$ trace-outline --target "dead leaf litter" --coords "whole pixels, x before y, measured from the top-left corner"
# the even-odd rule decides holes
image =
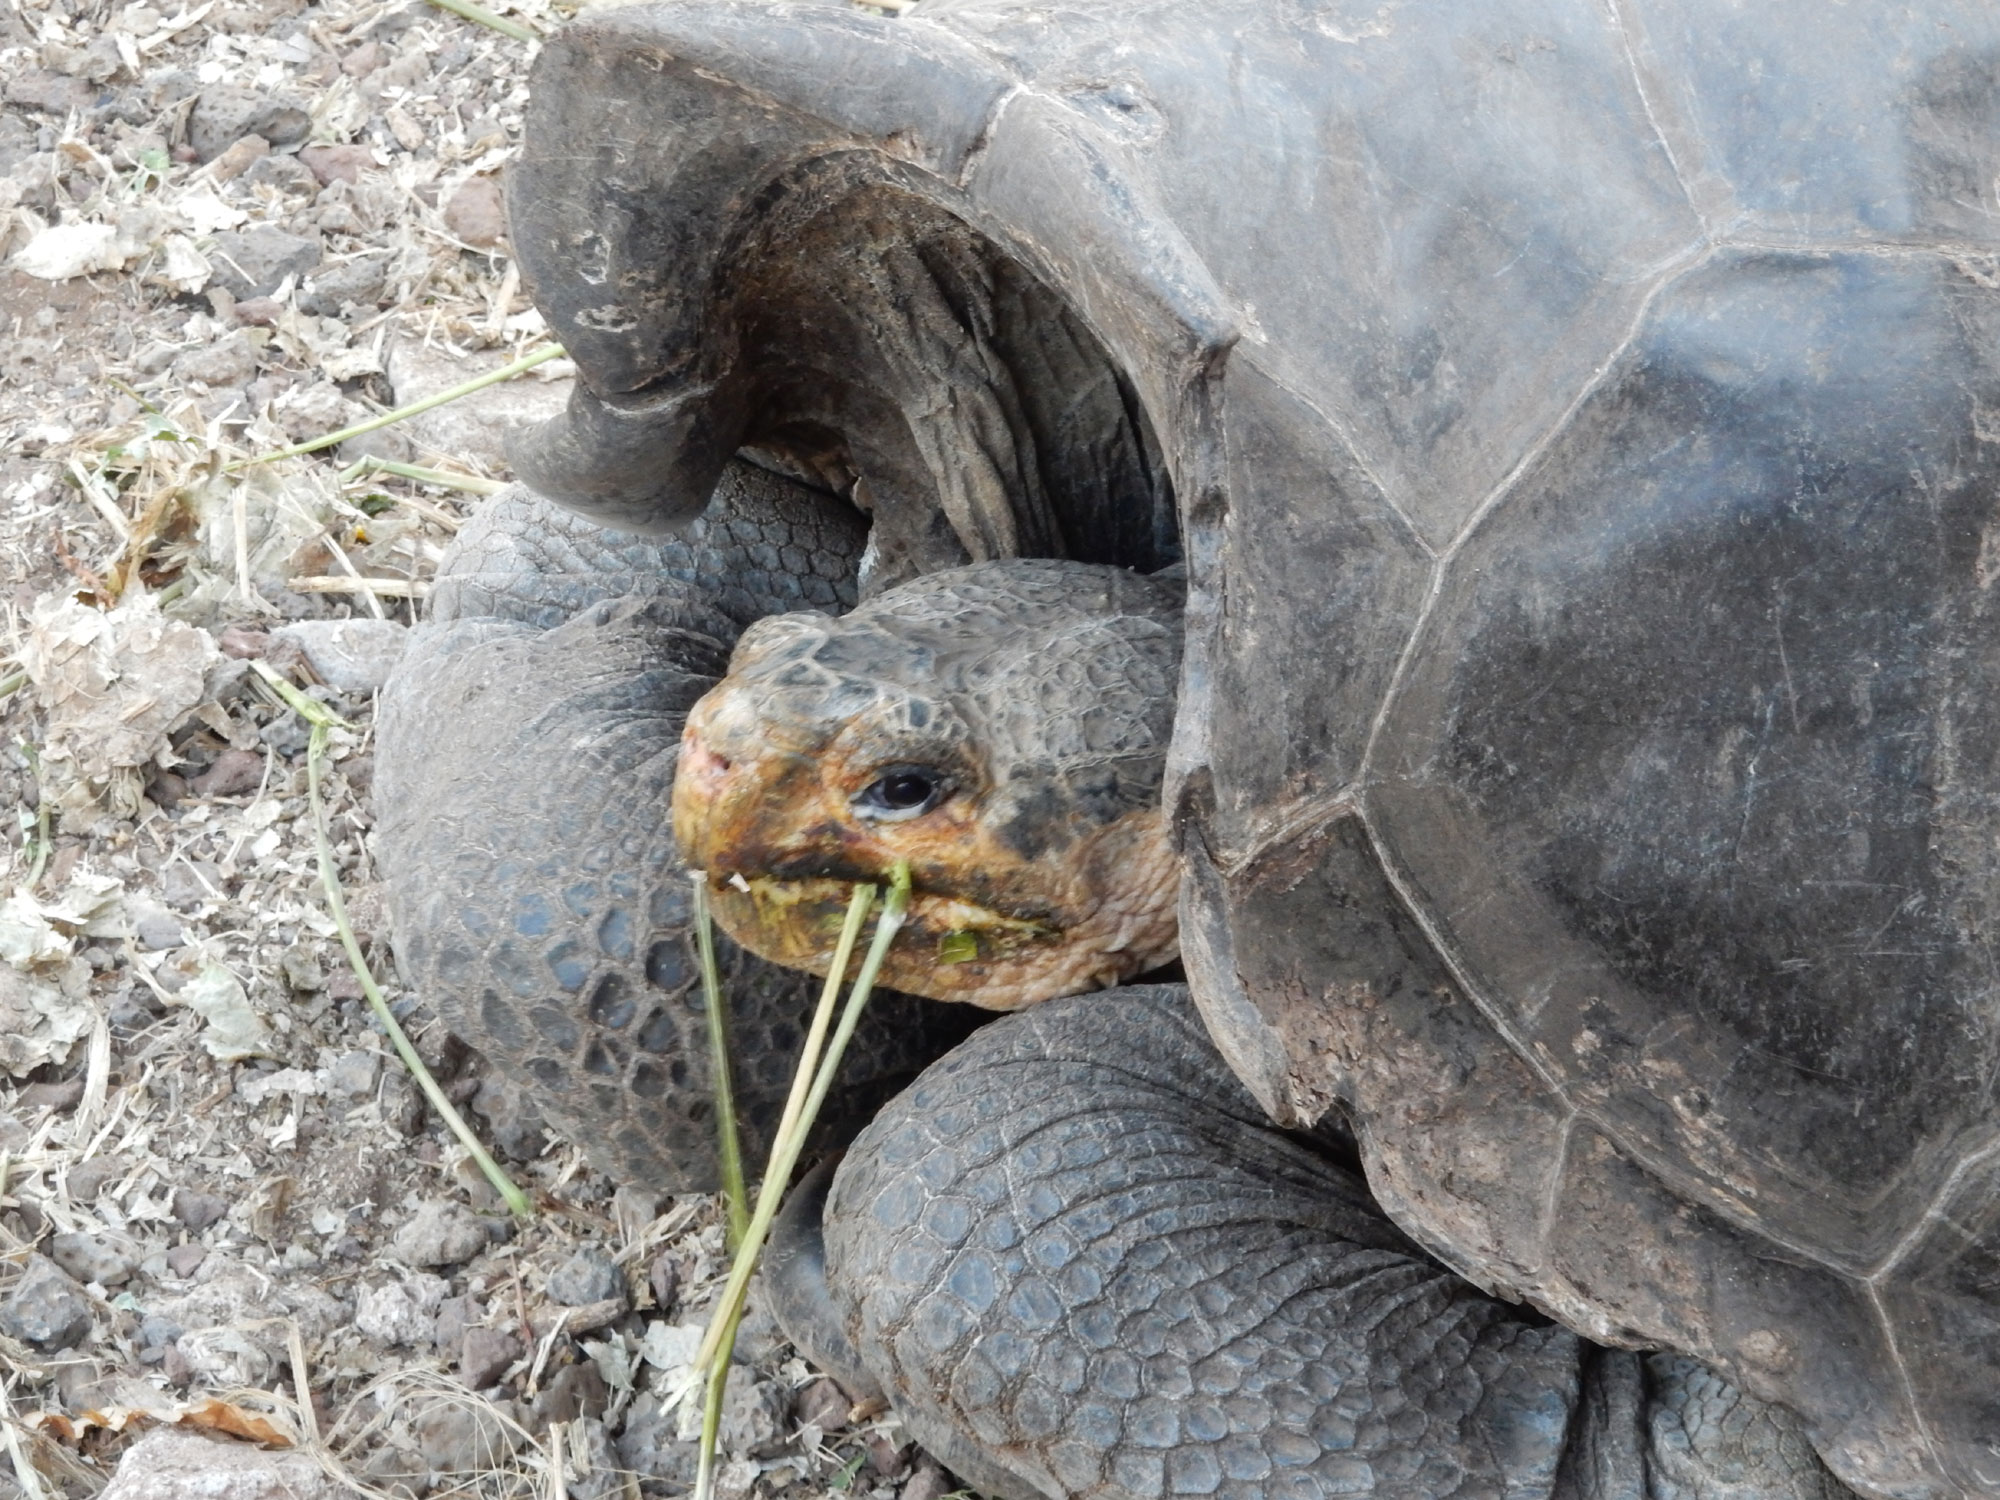
[[[0,540],[0,806],[10,807],[0,921],[0,1496],[174,1500],[227,1473],[231,1494],[334,1493],[598,1497],[680,1494],[692,1480],[700,1401],[689,1363],[727,1266],[714,1202],[615,1190],[469,1059],[396,984],[369,852],[372,699],[452,532],[504,472],[504,430],[559,408],[573,373],[564,362],[312,457],[234,468],[237,461],[339,430],[548,343],[507,251],[498,171],[517,143],[533,46],[425,4],[355,0],[6,0],[0,11]],[[725,1496],[937,1493],[936,1466],[802,1362],[753,1307],[724,1424]],[[319,890],[302,721],[247,664],[257,657],[337,713],[326,786],[332,852],[361,944],[426,1058],[544,1211],[516,1223],[427,1109],[371,1019]],[[542,35],[569,13],[541,0],[491,7]],[[380,463],[438,471],[443,482],[395,476]]]

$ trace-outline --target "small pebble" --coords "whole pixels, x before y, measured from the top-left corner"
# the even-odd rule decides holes
[[[292,234],[267,224],[258,224],[246,229],[219,232],[209,256],[217,283],[238,299],[239,309],[245,300],[272,296],[288,276],[303,276],[319,264],[323,250],[318,239]]]
[[[784,1391],[776,1382],[767,1380],[745,1380],[739,1377],[731,1381],[725,1394],[721,1416],[720,1439],[722,1447],[731,1454],[760,1458],[772,1456],[786,1444],[789,1402]]]
[[[586,1416],[601,1416],[609,1402],[609,1388],[594,1363],[586,1360],[561,1368],[545,1379],[543,1386],[530,1405],[530,1430],[542,1431],[552,1422],[571,1422]]]
[[[839,1432],[847,1427],[851,1405],[845,1393],[833,1379],[822,1377],[812,1381],[799,1392],[796,1401],[798,1421],[815,1426],[823,1434]]]
[[[122,1176],[130,1170],[131,1164],[125,1157],[108,1155],[93,1157],[72,1168],[67,1175],[68,1191],[73,1199],[87,1204],[95,1200],[107,1184]],[[80,1093],[81,1081],[77,1079],[76,1084]]]
[[[270,154],[271,143],[255,133],[242,136],[216,157],[212,165],[212,175],[219,181],[229,181],[240,175],[255,161]]]
[[[180,1338],[184,1331],[179,1323],[170,1318],[150,1313],[141,1319],[138,1335],[140,1349],[160,1349]]]
[[[444,203],[442,213],[446,228],[465,244],[480,248],[491,247],[507,233],[501,188],[497,178],[477,175],[467,180]]]
[[[233,333],[212,343],[186,351],[176,358],[172,367],[175,378],[181,381],[199,383],[215,389],[233,389],[242,387],[255,376],[257,369],[257,350],[242,333]]]
[[[322,187],[337,181],[352,184],[358,183],[362,172],[374,166],[373,152],[366,146],[336,144],[309,146],[300,151],[299,158]]]
[[[79,1283],[94,1283],[106,1287],[120,1285],[129,1279],[136,1268],[136,1260],[130,1253],[102,1237],[82,1232],[68,1232],[55,1235],[50,1243],[50,1256],[60,1268]]]
[[[939,1500],[955,1488],[949,1475],[939,1463],[927,1453],[919,1452],[912,1471],[901,1492],[901,1500]]]
[[[671,1313],[679,1293],[680,1275],[678,1261],[670,1252],[662,1251],[654,1257],[648,1273],[648,1284],[656,1306],[663,1313]]]
[[[437,1201],[423,1203],[393,1237],[393,1250],[398,1258],[412,1266],[435,1267],[460,1263],[483,1251],[490,1242],[484,1222],[457,1204]]]
[[[168,1248],[165,1258],[169,1269],[176,1277],[185,1279],[193,1276],[206,1259],[208,1252],[206,1247],[197,1243],[187,1243]]]
[[[180,919],[164,906],[144,898],[128,896],[126,903],[127,916],[132,921],[134,938],[142,949],[156,952],[181,947],[185,941],[185,933]]]
[[[266,1450],[247,1443],[215,1439],[181,1428],[163,1427],[144,1434],[128,1447],[99,1500],[271,1500],[350,1500],[351,1490],[323,1470],[318,1460],[304,1453]]]
[[[517,1335],[502,1329],[474,1327],[464,1331],[460,1344],[459,1375],[469,1389],[484,1390],[498,1383],[512,1364],[524,1355],[525,1347]]]
[[[22,1089],[17,1101],[18,1108],[25,1112],[34,1112],[46,1109],[64,1112],[74,1108],[81,1099],[84,1085],[80,1078],[53,1082],[32,1084]],[[70,1174],[72,1194],[85,1197],[76,1185],[76,1171]],[[95,1197],[94,1189],[88,1196]]]
[[[480,1325],[485,1315],[484,1305],[471,1294],[445,1297],[440,1303],[433,1323],[432,1338],[434,1345],[442,1352],[453,1355],[460,1351],[465,1334],[469,1329]]]
[[[397,1282],[379,1286],[361,1288],[356,1295],[354,1325],[365,1336],[392,1347],[407,1347],[429,1342],[433,1326],[433,1311],[424,1309],[422,1291]]]
[[[283,951],[279,959],[279,968],[285,983],[292,991],[308,993],[317,991],[325,987],[326,975],[316,956],[311,949],[301,944],[295,944]]]
[[[187,1189],[176,1189],[173,1195],[172,1208],[175,1217],[190,1230],[198,1232],[223,1218],[229,1207],[227,1200],[216,1195]]]
[[[435,1471],[451,1474],[493,1469],[511,1454],[517,1440],[512,1430],[489,1407],[454,1404],[433,1405],[412,1423],[423,1460]]]
[[[0,1306],[0,1331],[52,1353],[71,1348],[82,1342],[92,1328],[92,1309],[80,1286],[51,1259],[31,1253],[19,1278]]]
[[[256,791],[264,779],[266,761],[264,756],[254,751],[230,748],[222,751],[207,769],[192,779],[189,784],[190,790],[197,796],[210,798],[235,796]]]
[[[329,1069],[329,1081],[335,1089],[351,1098],[359,1099],[369,1097],[375,1093],[381,1075],[382,1063],[381,1053],[356,1049],[342,1055]]]
[[[878,1478],[892,1481],[898,1479],[909,1469],[912,1444],[894,1442],[879,1432],[871,1432],[864,1438],[864,1446],[867,1453],[866,1467]]]
[[[214,161],[247,135],[258,135],[270,146],[290,146],[305,139],[311,128],[311,116],[303,101],[287,95],[265,93],[228,84],[218,84],[201,90],[188,121],[188,139],[200,161]]]
[[[217,639],[218,645],[224,655],[238,659],[248,659],[262,657],[268,649],[270,635],[265,631],[238,624],[230,624],[223,627]],[[235,311],[240,316],[244,305],[239,303]],[[274,314],[278,304],[272,303]]]
[[[625,1297],[627,1290],[623,1274],[612,1258],[600,1249],[584,1247],[575,1251],[550,1275],[546,1290],[552,1302],[565,1307],[580,1307]]]

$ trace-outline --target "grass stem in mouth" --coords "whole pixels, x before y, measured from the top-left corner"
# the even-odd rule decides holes
[[[710,1043],[711,1083],[716,1110],[721,1181],[726,1206],[728,1247],[740,1253],[749,1225],[749,1213],[739,1131],[734,1102],[726,1002],[720,985],[705,871],[691,871],[690,875],[694,896],[694,916]]]
[[[693,1364],[707,1377],[703,1430],[694,1500],[712,1500],[714,1451],[729,1364],[751,1277],[798,1160],[876,982],[889,947],[905,921],[912,891],[908,863],[898,860],[868,951],[823,1056],[818,1055],[837,991],[877,891],[875,886],[856,884],[846,920],[760,1188],[755,1215],[737,1250],[731,1271]]]

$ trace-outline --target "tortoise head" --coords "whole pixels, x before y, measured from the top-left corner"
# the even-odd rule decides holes
[[[740,638],[727,675],[689,714],[674,790],[675,833],[686,863],[706,872],[717,921],[740,943],[774,962],[825,973],[855,883],[885,881],[896,859],[908,860],[915,887],[905,934],[890,951],[883,978],[900,990],[1006,1010],[1124,980],[1176,956],[1177,867],[1166,837],[1159,798],[1180,657],[1180,584],[1101,565],[1011,560],[947,570],[884,593],[842,618],[800,613],[763,619]]]

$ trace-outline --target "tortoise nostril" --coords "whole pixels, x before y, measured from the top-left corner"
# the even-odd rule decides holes
[[[723,778],[732,770],[732,763],[730,759],[711,750],[698,739],[690,737],[684,747],[682,755],[681,774],[711,780]]]

